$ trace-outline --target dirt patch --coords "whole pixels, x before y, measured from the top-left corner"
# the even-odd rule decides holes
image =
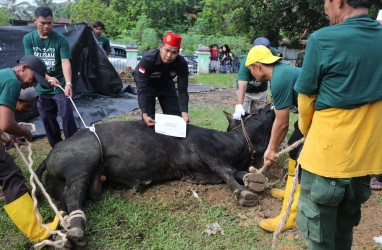
[[[142,200],[158,199],[165,200],[171,200],[183,198],[195,199],[194,192],[204,201],[224,207],[232,211],[233,213],[242,214],[244,219],[242,221],[243,226],[252,225],[264,218],[273,217],[278,215],[283,201],[270,197],[268,188],[263,194],[259,195],[260,202],[258,206],[251,208],[244,208],[237,204],[233,195],[228,186],[223,184],[215,185],[199,185],[178,181],[174,181],[150,187],[144,193],[139,196]],[[372,195],[368,201],[363,205],[361,224],[354,229],[354,236],[353,249],[375,249],[375,244],[372,237],[382,235],[382,224],[379,219],[382,218],[382,192],[373,191]],[[221,88],[207,93],[190,93],[190,105],[212,103],[219,105],[231,107],[231,110],[226,110],[232,112],[235,104],[235,90],[228,88]],[[267,175],[270,186],[281,185],[286,171],[280,163],[268,169]],[[302,236],[297,230],[290,230],[283,233],[284,236],[290,239],[295,239]],[[129,117],[133,119],[140,119],[141,114],[139,109],[129,113]],[[303,246],[294,246],[289,249],[305,248]],[[131,191],[127,191],[125,195],[132,196]]]

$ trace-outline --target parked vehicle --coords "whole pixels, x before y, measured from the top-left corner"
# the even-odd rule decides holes
[[[120,70],[124,68],[127,64],[126,51],[127,46],[125,45],[114,44],[110,44],[111,49],[111,53],[107,56],[109,60],[116,70]]]
[[[185,55],[183,56],[186,61],[188,65],[189,76],[190,75],[198,74],[197,73],[197,56],[191,55]]]
[[[127,45],[115,44],[110,44],[111,49],[111,53],[107,56],[109,60],[116,70],[120,70],[126,67],[127,63],[126,53]],[[184,57],[187,62],[188,65],[189,75],[193,75],[197,73],[197,56],[193,55],[185,55]],[[137,64],[139,61],[142,57],[142,55],[138,55],[137,58]]]

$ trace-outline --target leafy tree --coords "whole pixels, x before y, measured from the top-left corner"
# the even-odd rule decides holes
[[[141,41],[139,48],[139,52],[143,52],[150,49],[154,49],[158,48],[159,40],[158,41],[158,36],[154,28],[147,28],[145,29],[144,29],[142,34]]]
[[[54,8],[55,3],[54,5],[53,0],[34,0],[34,1],[36,5],[36,6],[43,7],[50,7],[51,9]]]
[[[28,1],[24,1],[17,3],[16,4],[17,0],[4,0],[0,1],[0,7],[5,9],[11,17],[14,16],[21,20],[24,15],[25,8],[30,5]]]
[[[92,23],[99,20],[103,20],[103,16],[104,16],[107,9],[106,5],[104,4],[99,0],[78,0],[78,2],[72,6],[72,21],[76,23],[79,22],[85,22]]]
[[[0,26],[9,26],[10,24],[9,20],[10,18],[9,14],[8,13],[4,8],[0,8]]]
[[[67,18],[71,19],[72,15],[71,6],[72,8],[72,4],[69,0],[66,2],[56,4],[55,3],[56,7],[55,11],[56,10],[54,14],[55,17],[60,18]]]

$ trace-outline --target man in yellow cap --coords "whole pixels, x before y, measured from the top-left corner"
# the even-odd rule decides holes
[[[13,158],[5,150],[5,144],[13,140],[19,136],[23,136],[27,141],[32,141],[32,134],[28,129],[16,123],[15,119],[16,103],[19,97],[20,91],[28,87],[35,86],[38,82],[42,84],[46,84],[45,77],[47,70],[43,61],[39,57],[33,56],[26,56],[20,59],[15,67],[0,70],[0,165],[0,182],[6,203],[4,209],[15,224],[28,238],[32,242],[44,240],[50,236],[50,233],[44,228],[38,224],[36,216],[33,210],[33,201],[28,193],[27,187],[25,183],[25,179],[21,170],[15,163]],[[47,226],[51,229],[55,229],[58,224],[58,216],[54,221]],[[4,132],[8,133],[11,136],[7,136]]]
[[[189,122],[188,109],[189,96],[188,93],[188,67],[187,63],[183,57],[179,55],[179,51],[182,39],[180,35],[169,32],[167,32],[164,37],[159,49],[151,50],[145,53],[133,72],[133,75],[137,86],[138,96],[138,103],[142,113],[142,117],[147,126],[152,126],[156,123],[154,122],[156,98],[158,100],[164,114],[175,115],[179,115],[187,122]],[[175,87],[175,77],[177,80],[177,90]]]
[[[300,72],[300,68],[290,66],[279,62],[282,57],[275,56],[266,46],[259,45],[252,48],[248,54],[245,66],[248,67],[252,75],[261,82],[270,81],[270,89],[272,94],[275,110],[275,119],[272,128],[271,137],[266,151],[264,154],[264,164],[270,164],[276,160],[276,152],[287,134],[289,125],[289,114],[292,107],[297,107],[297,94],[293,89]],[[274,218],[261,220],[258,225],[265,230],[274,232],[285,211],[289,195],[296,166],[296,161],[300,147],[289,152],[288,171],[288,176],[283,201],[282,209],[280,215]],[[297,199],[299,195],[299,187],[298,185],[294,198],[290,214],[283,230],[288,229],[295,228],[296,224],[297,204]],[[295,129],[288,142],[289,145],[302,138],[303,136],[298,128],[297,121],[294,125]]]

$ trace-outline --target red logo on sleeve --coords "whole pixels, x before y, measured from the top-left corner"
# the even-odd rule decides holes
[[[139,72],[140,72],[144,74],[145,72],[145,68],[141,67],[139,67]]]

